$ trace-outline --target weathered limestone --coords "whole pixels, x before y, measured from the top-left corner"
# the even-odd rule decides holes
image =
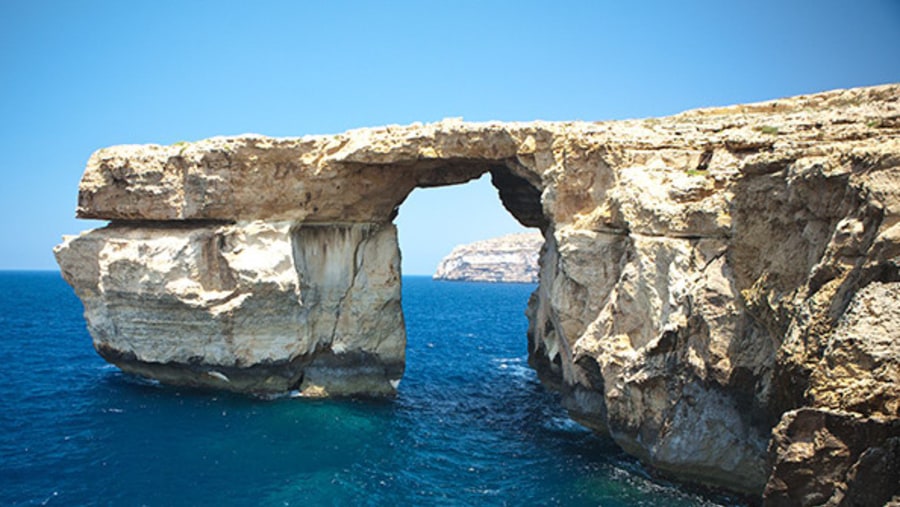
[[[172,224],[113,225],[67,239],[56,252],[65,277],[85,304],[85,316],[99,354],[124,370],[168,382],[263,394],[282,393],[295,389],[306,395],[392,394],[403,373],[405,334],[400,306],[399,261],[395,229],[392,225],[362,224],[321,226],[278,222],[249,222],[237,224]]]
[[[544,382],[559,389],[573,418],[607,435],[649,464],[683,478],[757,495],[765,491],[769,502],[815,502],[848,497],[866,503],[891,496],[889,475],[900,411],[900,337],[900,85],[887,85],[685,113],[668,118],[599,123],[442,123],[358,130],[332,136],[274,139],[255,136],[217,138],[181,146],[127,146],[102,149],[90,159],[79,193],[78,216],[113,220],[109,227],[67,239],[56,251],[64,275],[80,294],[97,350],[124,369],[168,381],[254,392],[300,391],[310,395],[390,393],[403,368],[403,334],[396,241],[391,220],[412,188],[461,183],[489,171],[505,206],[520,222],[543,231],[540,284],[528,306],[530,361]],[[833,491],[812,472],[829,468],[835,449],[846,449]],[[826,432],[835,445],[800,445]]]
[[[537,232],[512,234],[457,246],[440,262],[433,276],[433,279],[455,281],[501,282],[522,283],[537,283],[539,270],[539,251],[544,241],[542,236]]]
[[[805,408],[785,413],[777,427],[773,431],[771,450],[774,466],[772,477],[767,484],[765,494],[769,506],[815,506],[864,505],[879,506],[900,503],[900,420],[875,417],[866,418],[858,414],[824,409]]]

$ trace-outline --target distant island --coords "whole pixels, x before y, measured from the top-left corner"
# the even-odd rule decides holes
[[[457,246],[439,264],[433,278],[437,280],[524,283],[537,283],[539,270],[538,260],[543,238],[539,232],[529,232],[525,233],[513,234]]]

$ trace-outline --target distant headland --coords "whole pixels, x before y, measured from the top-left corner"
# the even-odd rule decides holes
[[[518,283],[537,283],[539,271],[539,253],[544,240],[539,232],[527,232],[498,237],[457,246],[440,262],[433,276],[437,280]]]

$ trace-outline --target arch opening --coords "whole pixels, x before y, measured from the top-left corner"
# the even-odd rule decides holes
[[[522,233],[539,229],[533,220],[522,221],[504,204],[492,172],[487,172],[465,183],[436,187],[420,187],[413,190],[398,208],[394,221],[398,230],[399,244],[402,260],[402,271],[404,275],[433,275],[440,261],[458,246],[507,235]],[[529,219],[527,205],[522,197],[515,196],[519,200],[513,204],[524,211],[516,213]],[[539,194],[534,190],[535,202],[539,203]]]
[[[465,182],[446,185],[423,185],[413,189],[399,206],[394,218],[402,261],[402,289],[404,321],[407,337],[405,379],[399,392],[416,399],[437,388],[459,393],[476,387],[468,380],[491,378],[512,391],[514,387],[523,389],[533,374],[526,372],[530,349],[525,309],[534,298],[529,297],[536,288],[536,284],[470,284],[432,280],[436,267],[455,247],[511,234],[538,231],[543,238],[548,226],[541,208],[541,193],[533,184],[504,165],[492,164],[476,177]],[[447,379],[425,380],[426,374],[423,370],[434,367],[436,361],[456,362],[459,372],[467,372],[468,378]],[[490,404],[497,396],[485,395],[470,403]]]

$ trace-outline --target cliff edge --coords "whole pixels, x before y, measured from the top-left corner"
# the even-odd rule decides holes
[[[68,238],[55,250],[62,273],[84,303],[86,319],[98,353],[124,370],[170,382],[258,393],[296,391],[309,396],[394,393],[404,368],[405,334],[400,296],[399,250],[392,218],[413,188],[463,183],[489,172],[503,205],[521,224],[541,230],[540,283],[527,308],[529,360],[545,384],[559,389],[571,416],[650,465],[684,479],[762,496],[769,505],[879,505],[900,497],[900,179],[900,85],[885,85],[686,112],[673,117],[609,122],[468,123],[457,121],[362,129],[336,135],[281,138],[246,135],[168,146],[120,146],[99,150],[90,159],[79,188],[78,217],[110,220],[109,226]]]
[[[540,249],[544,242],[543,237],[539,232],[507,235],[457,246],[445,257],[440,262],[433,276],[437,280],[520,283],[537,283],[539,271],[538,261]]]

